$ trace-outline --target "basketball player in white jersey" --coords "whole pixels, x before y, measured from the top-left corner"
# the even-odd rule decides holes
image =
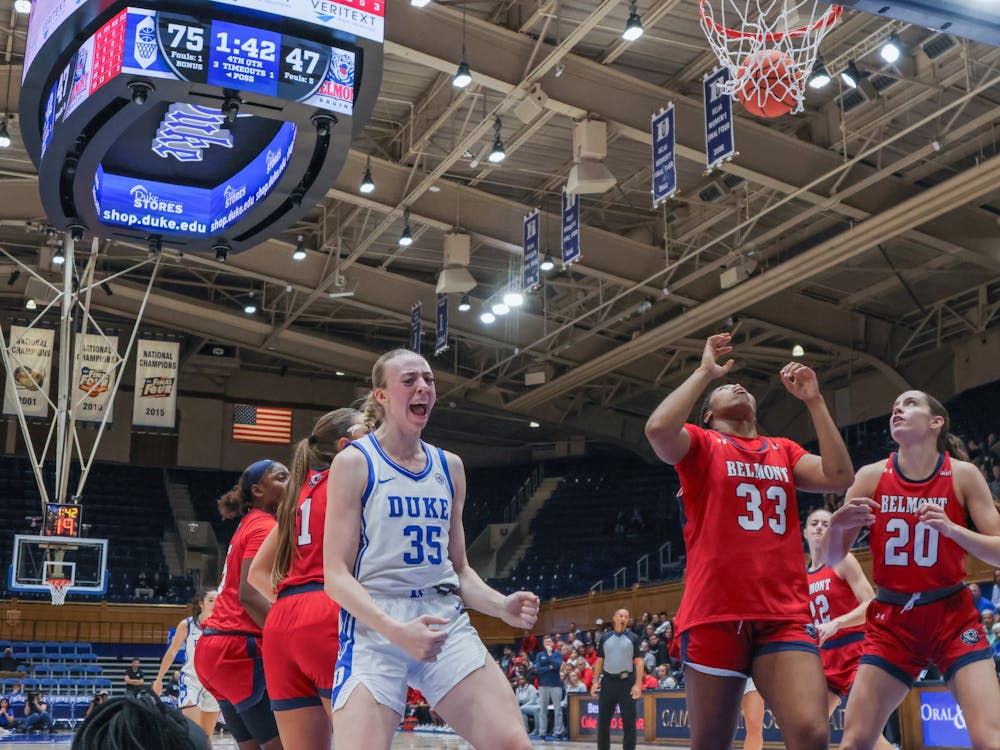
[[[209,737],[209,744],[217,722],[220,710],[217,700],[201,685],[194,668],[194,656],[197,643],[202,634],[201,623],[211,616],[217,594],[215,589],[203,589],[195,601],[193,614],[178,623],[173,637],[162,659],[157,675],[152,684],[152,688],[156,695],[162,695],[162,680],[173,662],[182,645],[185,651],[185,660],[181,672],[181,691],[178,701],[178,706],[186,716],[199,725]]]
[[[471,625],[465,607],[499,618],[517,630],[531,629],[537,619],[538,597],[523,591],[505,596],[487,586],[467,562],[462,515],[465,496],[465,470],[460,457],[429,445],[419,439],[436,401],[434,381],[429,364],[416,353],[396,349],[379,358],[372,371],[373,390],[365,405],[365,425],[374,431],[337,455],[330,471],[324,549],[325,589],[341,606],[340,650],[332,688],[334,744],[340,750],[388,750],[405,709],[407,683],[418,689],[446,722],[478,749],[529,750],[530,744],[513,691]]]

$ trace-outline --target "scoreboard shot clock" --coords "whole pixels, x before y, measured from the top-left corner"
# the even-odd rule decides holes
[[[251,247],[289,227],[324,197],[345,162],[351,142],[371,115],[382,79],[384,0],[224,0],[209,3],[187,0],[130,3],[101,0],[35,0],[29,24],[21,98],[22,132],[27,150],[38,168],[41,198],[50,222],[57,228],[190,251],[214,251],[219,258]]]
[[[67,537],[80,537],[82,521],[82,506],[78,504],[47,503],[45,516],[43,522],[42,536]]]

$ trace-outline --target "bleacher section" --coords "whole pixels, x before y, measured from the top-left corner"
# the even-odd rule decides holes
[[[240,472],[216,470],[182,469],[173,469],[169,471],[171,481],[186,484],[197,520],[210,523],[223,548],[227,546],[239,523],[239,519],[231,520],[224,520],[219,517],[217,502],[220,496],[235,486],[241,476]]]

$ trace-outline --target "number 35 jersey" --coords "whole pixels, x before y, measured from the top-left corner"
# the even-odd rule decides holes
[[[925,524],[916,522],[916,509],[924,503],[933,503],[942,507],[950,521],[965,527],[965,509],[958,499],[953,484],[951,456],[945,451],[931,476],[922,480],[910,480],[900,471],[896,452],[891,454],[885,464],[873,498],[879,505],[870,535],[873,564],[873,578],[877,585],[899,592],[912,593],[948,587],[965,579],[965,552],[959,545]]]
[[[425,468],[416,474],[395,463],[384,452],[373,432],[372,433],[350,444],[366,455],[369,471],[368,483],[362,501],[361,536],[354,574],[373,597],[420,597],[428,588],[442,584],[458,585],[458,580],[448,555],[449,533],[453,508],[453,487],[443,450],[421,442],[426,459]]]
[[[686,424],[691,443],[688,453],[676,466],[681,482],[687,560],[685,589],[676,619],[678,632],[706,623],[742,620],[809,620],[806,577],[793,474],[794,465],[808,452],[792,441],[784,438],[762,437],[746,439]]]

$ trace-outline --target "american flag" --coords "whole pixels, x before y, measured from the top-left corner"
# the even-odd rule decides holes
[[[266,443],[288,445],[291,441],[291,431],[292,409],[261,407],[243,404],[235,404],[233,410],[233,440],[240,442]]]

